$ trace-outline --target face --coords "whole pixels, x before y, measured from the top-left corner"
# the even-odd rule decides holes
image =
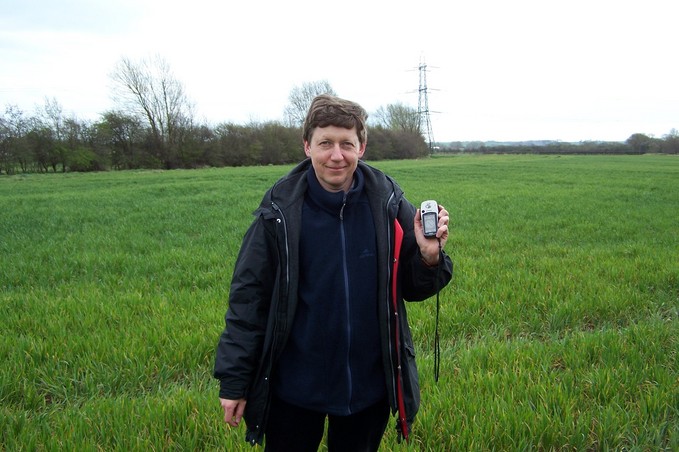
[[[321,185],[325,190],[333,192],[343,191],[347,192],[351,187],[354,173],[357,167],[359,160],[365,152],[366,143],[360,143],[355,127],[351,129],[333,126],[318,127],[314,130],[309,141],[304,141],[305,155],[310,158],[317,177]]]

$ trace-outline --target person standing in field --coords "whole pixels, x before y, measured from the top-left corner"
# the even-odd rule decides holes
[[[226,423],[234,427],[246,420],[246,440],[253,445],[264,442],[266,451],[317,451],[328,419],[328,450],[377,451],[391,413],[397,414],[396,427],[401,438],[407,438],[419,407],[420,395],[413,343],[407,320],[404,300],[419,301],[430,297],[452,279],[453,263],[443,249],[448,237],[448,211],[440,205],[436,238],[425,238],[419,210],[408,201],[398,184],[390,177],[361,161],[367,147],[366,112],[359,104],[329,95],[314,98],[303,125],[303,142],[306,159],[267,190],[244,237],[234,270],[225,320],[226,325],[217,345],[214,375],[220,382],[219,396]]]

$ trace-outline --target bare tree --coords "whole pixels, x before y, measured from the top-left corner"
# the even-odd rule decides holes
[[[50,98],[45,97],[45,101],[43,109],[40,112],[40,116],[42,116],[43,120],[52,130],[57,141],[60,141],[63,137],[64,122],[65,120],[63,112],[63,108],[56,98],[48,99]]]
[[[307,111],[313,99],[317,96],[323,94],[337,95],[327,80],[323,80],[313,82],[306,82],[299,86],[295,86],[291,91],[288,99],[289,103],[285,109],[285,115],[288,125],[294,127],[298,127],[303,124]]]
[[[417,110],[402,103],[398,102],[394,104],[390,104],[385,107],[380,107],[374,115],[374,120],[376,124],[388,129],[409,132],[420,133],[420,128]]]
[[[116,99],[122,103],[124,109],[129,109],[147,121],[151,130],[153,144],[156,148],[157,156],[167,168],[173,166],[173,158],[184,134],[184,129],[193,122],[192,107],[186,95],[182,84],[174,77],[166,60],[161,57],[157,56],[151,60],[145,59],[138,62],[134,62],[127,58],[122,58],[111,77],[116,84],[115,95]]]

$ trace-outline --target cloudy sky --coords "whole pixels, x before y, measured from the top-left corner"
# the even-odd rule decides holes
[[[138,60],[158,55],[165,59],[193,102],[197,118],[210,123],[280,120],[291,89],[306,82],[327,80],[339,95],[360,102],[369,112],[398,101],[417,108],[419,75],[416,67],[423,61],[428,65],[427,79],[435,140],[623,140],[638,132],[660,137],[679,127],[679,63],[676,32],[679,3],[674,0],[513,0],[344,0],[336,3],[310,0],[183,0],[0,0],[0,109],[13,104],[30,114],[48,98],[57,100],[67,114],[83,119],[98,119],[98,114],[113,108],[111,74],[122,57]]]

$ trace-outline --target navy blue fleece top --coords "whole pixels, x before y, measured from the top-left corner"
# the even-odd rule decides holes
[[[308,409],[335,415],[348,415],[363,410],[386,396],[385,379],[381,361],[377,306],[377,271],[375,229],[369,204],[364,189],[364,179],[360,170],[356,170],[353,188],[347,193],[326,191],[319,184],[312,167],[307,174],[308,188],[303,207],[300,259],[299,299],[290,338],[279,361],[273,384],[276,395],[288,403]]]

